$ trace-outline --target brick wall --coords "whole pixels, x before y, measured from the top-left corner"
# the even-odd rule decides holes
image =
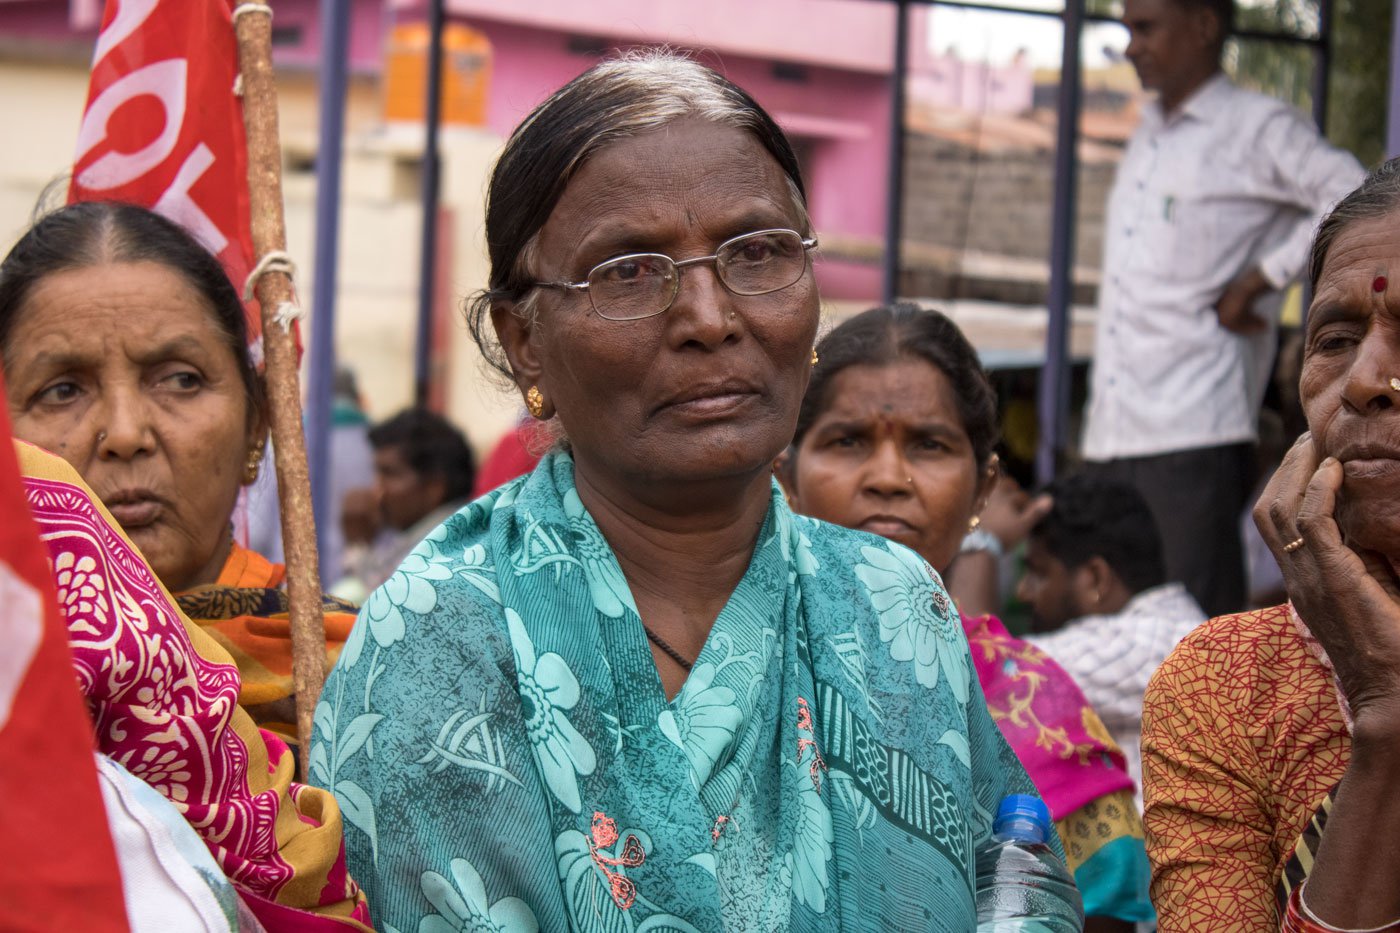
[[[1053,190],[1053,155],[1049,150],[1024,148],[979,153],[967,146],[928,135],[910,134],[906,146],[904,239],[906,244],[904,264],[907,294],[1043,302],[1050,249]],[[1116,166],[1110,162],[1081,163],[1078,183],[1076,241],[1077,300],[1092,299],[1102,252],[1104,209]],[[977,270],[970,268],[970,254],[980,254]],[[999,264],[1006,274],[997,275]]]

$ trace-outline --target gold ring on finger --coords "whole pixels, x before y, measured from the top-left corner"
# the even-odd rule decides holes
[[[1301,536],[1284,545],[1282,550],[1286,553],[1292,553],[1303,547],[1305,543],[1305,538]]]

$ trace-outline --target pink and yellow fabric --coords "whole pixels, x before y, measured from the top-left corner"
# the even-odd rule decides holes
[[[28,502],[49,551],[60,606],[65,618],[74,668],[91,717],[98,749],[162,794],[182,812],[267,931],[372,930],[366,900],[346,871],[340,808],[329,792],[293,783],[294,762],[282,740],[257,728],[239,704],[240,674],[226,651],[184,615],[110,515],[66,462],[27,444],[15,443]]]
[[[1155,916],[1148,896],[1150,877],[1142,825],[1132,796],[1133,786],[1122,753],[1070,675],[1035,646],[1011,635],[997,618],[962,619],[975,667],[990,713],[1050,809],[1065,848],[1067,864],[1083,896],[1086,916],[1110,916],[1129,921],[1150,921]]]

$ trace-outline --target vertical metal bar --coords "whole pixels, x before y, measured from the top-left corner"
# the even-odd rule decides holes
[[[348,0],[320,0],[320,37],[319,140],[315,166],[317,181],[315,212],[315,266],[313,277],[311,329],[309,349],[306,426],[310,481],[319,553],[326,555],[326,536],[330,528],[330,438],[334,381],[339,217],[350,20]],[[334,581],[322,580],[323,586]]]
[[[429,28],[430,35],[427,66],[425,117],[426,136],[424,149],[421,197],[422,211],[418,325],[415,352],[415,403],[420,406],[426,405],[429,394],[434,304],[435,295],[440,156],[439,149],[439,130],[441,106],[442,38],[444,24],[444,0],[428,0]]]
[[[893,302],[898,297],[900,268],[904,182],[905,120],[905,100],[908,66],[909,0],[896,0],[896,21],[894,58],[891,73],[891,105],[887,178],[887,197],[882,299],[885,303]]]
[[[1063,40],[1054,165],[1054,194],[1052,210],[1052,239],[1045,360],[1040,376],[1038,407],[1040,433],[1036,459],[1036,479],[1041,485],[1054,479],[1058,453],[1062,447],[1068,415],[1069,374],[1068,341],[1073,282],[1079,124],[1082,82],[1080,49],[1085,0],[1067,0],[1063,16]]]
[[[1330,73],[1333,46],[1332,33],[1334,4],[1332,0],[1319,0],[1318,11],[1319,44],[1315,48],[1313,59],[1314,65],[1311,85],[1313,117],[1318,127],[1325,135],[1329,101]]]
[[[1400,0],[1395,0],[1392,12],[1392,40],[1390,57],[1386,155],[1389,159],[1400,155]]]

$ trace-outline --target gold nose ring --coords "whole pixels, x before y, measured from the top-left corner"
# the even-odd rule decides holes
[[[1400,392],[1400,377],[1392,377],[1389,381],[1389,387],[1396,392]]]

